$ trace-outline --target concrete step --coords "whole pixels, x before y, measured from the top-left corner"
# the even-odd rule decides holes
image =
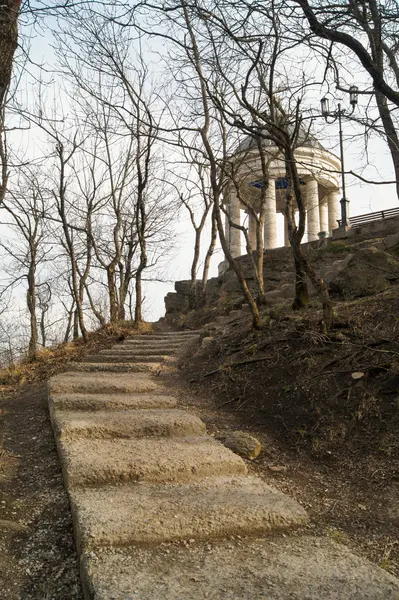
[[[75,490],[71,493],[72,507],[79,524],[80,546],[87,549],[102,546],[148,545],[194,538],[198,541],[213,538],[223,538],[239,535],[243,536],[263,534],[270,531],[283,530],[307,524],[307,513],[297,502],[254,477],[218,477],[206,479],[195,484],[165,485],[136,484],[108,488]]]
[[[61,393],[57,393],[52,395],[51,402],[55,410],[65,411],[114,411],[119,410],[126,411],[130,410],[132,411],[152,409],[175,408],[177,404],[176,398],[164,395],[148,394],[144,393],[140,394],[107,394],[69,393],[65,394]]]
[[[129,350],[130,352],[134,352],[137,350],[152,350],[156,354],[166,354],[168,349],[171,350],[179,350],[186,347],[185,344],[175,344],[172,342],[153,342],[152,344],[148,343],[144,344],[123,344],[116,346],[112,346],[111,350],[116,350],[114,349],[120,348],[124,350]]]
[[[206,431],[205,424],[197,417],[181,410],[172,409],[156,410],[146,409],[148,410],[124,411],[114,411],[80,412],[59,411],[53,417],[53,424],[57,434],[61,439],[94,438],[99,439],[147,437],[154,436],[162,437],[179,436],[197,436],[204,435]]]
[[[103,440],[82,439],[59,441],[59,449],[61,461],[64,466],[64,472],[68,481],[68,487],[79,486],[97,486],[127,482],[172,483],[194,481],[207,476],[237,475],[246,473],[246,467],[243,460],[211,437],[204,436],[179,439],[152,438]]]
[[[115,356],[128,356],[133,354],[137,356],[145,356],[156,355],[163,356],[172,355],[176,353],[179,348],[169,347],[164,346],[159,348],[141,346],[132,348],[124,346],[114,346],[109,350],[105,351],[100,351],[99,355],[102,356],[103,355],[108,356],[111,351]]]
[[[114,362],[70,362],[67,368],[67,372],[101,372],[124,373],[130,372],[131,373],[155,372],[160,366],[160,362],[129,362],[123,361],[119,362],[115,356],[114,358]]]
[[[142,374],[138,375],[121,373],[116,377],[111,373],[96,373],[78,374],[71,372],[67,372],[52,378],[49,383],[50,396],[57,393],[86,393],[103,394],[140,393],[158,391],[162,389],[150,375]]]
[[[137,336],[124,339],[122,343],[126,344],[133,343],[152,343],[156,342],[179,343],[190,343],[199,339],[199,334],[194,335],[186,336],[158,336],[154,335],[148,336]]]
[[[122,342],[122,346],[133,347],[133,346],[154,347],[160,347],[164,346],[171,347],[177,347],[186,346],[194,341],[198,339],[192,340],[187,340],[187,338],[181,339],[161,339],[157,340],[136,338],[129,340],[125,340]]]
[[[164,360],[166,355],[160,354],[138,355],[131,352],[120,354],[122,353],[116,354],[114,351],[110,350],[101,354],[90,355],[86,355],[84,359],[85,363],[114,363],[124,363],[122,362],[131,363],[137,362],[142,363],[150,362],[157,363],[162,363]]]
[[[133,336],[127,339],[133,339],[133,337],[148,338],[162,338],[185,337],[194,337],[198,336],[202,334],[202,330],[186,330],[184,331],[175,331],[157,332],[150,334],[143,334],[139,336]]]
[[[283,537],[253,540],[239,539],[217,542],[182,544],[166,544],[157,548],[100,549],[86,552],[82,561],[82,583],[86,598],[98,600],[306,600],[396,600],[399,596],[399,580],[365,559],[353,555],[345,546],[326,539],[309,536]]]

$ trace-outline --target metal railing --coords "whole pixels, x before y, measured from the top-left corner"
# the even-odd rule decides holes
[[[375,221],[392,218],[398,216],[399,216],[399,207],[371,213],[350,217],[349,221],[351,227],[358,227],[364,224]],[[339,227],[341,227],[342,220],[338,220]]]

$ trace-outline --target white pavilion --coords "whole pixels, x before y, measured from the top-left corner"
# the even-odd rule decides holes
[[[331,231],[337,228],[340,215],[340,188],[339,177],[341,166],[340,159],[327,150],[312,136],[302,131],[299,135],[298,147],[294,151],[301,183],[305,189],[306,223],[305,234],[308,241],[313,241],[325,236],[331,235]],[[241,255],[241,231],[235,227],[230,226],[229,221],[237,225],[241,225],[245,216],[244,212],[248,213],[248,235],[252,249],[256,250],[256,219],[248,209],[248,204],[258,212],[256,206],[260,204],[261,189],[266,185],[262,175],[259,152],[254,139],[248,136],[237,148],[232,158],[236,166],[235,173],[235,184],[228,183],[224,195],[224,203],[228,216],[226,216],[225,232],[233,258]],[[267,140],[262,140],[268,167],[268,183],[265,196],[264,249],[272,249],[278,247],[277,213],[284,214],[286,181],[284,162],[277,148]],[[284,235],[285,245],[289,246],[287,223],[284,215]]]

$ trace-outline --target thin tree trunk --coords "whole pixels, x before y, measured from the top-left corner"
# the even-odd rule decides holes
[[[201,285],[202,291],[202,301],[206,300],[205,299],[206,291],[206,286],[208,279],[209,275],[210,263],[213,255],[217,240],[217,225],[216,218],[213,210],[212,215],[212,221],[210,242],[208,248],[205,258]]]
[[[116,285],[115,278],[115,268],[113,264],[108,267],[107,272],[107,277],[108,291],[110,307],[110,322],[113,323],[118,320],[118,302]]]
[[[305,275],[309,278],[316,290],[322,304],[325,326],[328,331],[331,327],[334,320],[334,315],[333,304],[329,296],[328,288],[323,279],[317,275],[314,269],[307,258],[302,251],[301,242],[303,236],[305,223],[305,207],[303,202],[299,176],[297,170],[293,148],[287,145],[284,152],[286,165],[286,172],[289,183],[289,191],[286,197],[287,198],[285,210],[285,214],[288,220],[288,230],[290,243],[292,247],[296,270],[296,295],[294,304],[298,308],[303,307],[308,299],[307,291],[304,287],[306,284]],[[296,226],[294,216],[294,197],[296,198],[299,214],[299,227]]]
[[[73,298],[71,308],[68,313],[68,318],[67,325],[64,337],[64,343],[66,343],[69,341],[69,337],[72,325],[72,321],[74,316],[74,310],[75,302]]]
[[[102,328],[106,326],[106,320],[99,310],[98,311],[93,301],[89,288],[89,287],[85,282],[85,289],[87,297],[89,301],[90,306],[93,313],[96,316]]]
[[[38,333],[36,309],[36,292],[35,269],[35,264],[31,264],[28,273],[28,277],[27,304],[30,316],[30,336],[28,348],[28,354],[29,360],[33,360],[36,358],[38,339]],[[35,262],[35,257],[31,255],[31,261]]]
[[[74,312],[73,327],[73,340],[77,340],[79,336],[79,316],[77,308],[76,307]]]
[[[142,312],[142,283],[141,270],[138,270],[135,277],[135,315],[134,319],[136,325],[140,325],[143,321]]]

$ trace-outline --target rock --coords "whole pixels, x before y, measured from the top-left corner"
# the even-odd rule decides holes
[[[365,375],[365,373],[363,372],[353,372],[351,376],[353,380],[358,380],[364,377]]]
[[[189,297],[191,293],[191,290],[192,284],[190,280],[184,280],[180,281],[176,281],[175,284],[175,291],[180,295]],[[197,281],[196,284],[197,291],[200,291],[202,283],[201,281]]]
[[[168,314],[176,312],[182,312],[188,309],[189,304],[188,302],[188,298],[177,293],[169,292],[165,297],[165,303],[166,313]]]
[[[291,283],[287,283],[282,285],[274,290],[266,293],[265,296],[268,302],[274,303],[280,300],[284,300],[286,299],[293,300],[295,296],[295,285]]]
[[[239,431],[233,431],[224,436],[222,440],[225,446],[246,459],[253,460],[258,457],[262,449],[261,443],[254,437],[247,433]]]
[[[214,337],[208,336],[209,337],[205,337],[202,339],[201,346],[202,348],[206,348],[210,346],[213,342],[214,341]]]
[[[399,234],[397,233],[386,236],[382,241],[375,244],[375,247],[382,250],[394,248],[399,245]]]
[[[346,299],[353,299],[359,297],[371,295],[381,292],[389,288],[392,281],[399,279],[399,264],[396,259],[388,253],[371,246],[368,248],[363,248],[354,254],[350,254],[342,261],[335,261],[340,263],[338,266],[334,263],[335,269],[330,277],[326,273],[326,281],[329,285],[330,291],[340,295]]]

